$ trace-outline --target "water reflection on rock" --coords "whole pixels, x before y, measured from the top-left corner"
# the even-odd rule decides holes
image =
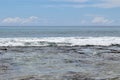
[[[53,46],[43,47],[37,46],[31,47],[33,46],[27,47],[21,47],[17,46],[13,47],[0,47],[0,79],[3,80],[120,80],[120,47],[118,46],[113,45],[109,46],[92,46],[88,45],[86,46]]]

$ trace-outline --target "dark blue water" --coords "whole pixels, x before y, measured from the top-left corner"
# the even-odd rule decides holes
[[[69,27],[64,29],[58,28],[54,29],[56,28],[42,28],[38,26],[38,27],[31,26],[23,27],[18,26],[17,28],[17,26],[13,27],[9,26],[2,26],[4,27],[0,27],[0,38],[15,37],[103,37],[105,36],[110,37],[108,36],[113,37],[120,37],[120,29],[119,27],[113,28],[115,27],[104,27],[106,28],[102,27],[104,28],[98,27],[84,27],[76,28],[72,27],[75,29],[69,28]]]

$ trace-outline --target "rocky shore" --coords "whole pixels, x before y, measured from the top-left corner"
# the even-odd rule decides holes
[[[94,46],[90,45],[82,46],[51,46],[53,45],[44,47],[36,46],[22,46],[24,47],[16,46],[11,46],[13,47],[7,46],[1,46],[0,49],[0,80],[120,80],[120,47],[119,45],[103,46]]]

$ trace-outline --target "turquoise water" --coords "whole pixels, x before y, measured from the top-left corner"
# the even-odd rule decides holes
[[[19,27],[3,26],[5,27],[0,27],[0,38],[6,38],[11,37],[9,38],[16,37],[14,38],[19,37],[103,37],[105,36],[110,37],[108,36],[113,37],[120,37],[120,28],[118,27],[101,27],[103,28],[99,27],[83,27],[77,28],[75,27],[74,29],[67,27],[69,28],[65,28],[63,29],[59,27],[61,26],[57,26],[60,28],[50,28],[50,25],[49,28],[47,27],[42,28],[38,26],[39,27],[29,26],[25,27],[21,26],[23,27],[17,26]]]

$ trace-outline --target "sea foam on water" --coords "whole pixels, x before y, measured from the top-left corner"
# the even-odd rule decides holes
[[[0,38],[0,46],[47,46],[51,45],[64,46],[74,46],[78,45],[76,46],[91,45],[98,45],[102,46],[117,45],[115,44],[119,45],[120,43],[120,37],[44,37],[42,38]]]

